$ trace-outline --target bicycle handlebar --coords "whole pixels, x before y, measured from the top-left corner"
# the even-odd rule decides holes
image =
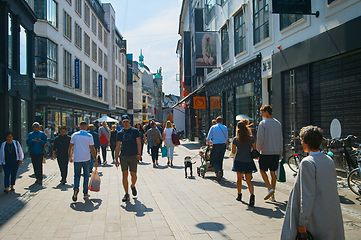
[[[348,135],[346,138],[340,139],[342,138],[338,139],[332,139],[339,142],[343,142],[349,140],[351,138],[357,139],[357,136],[352,135]]]

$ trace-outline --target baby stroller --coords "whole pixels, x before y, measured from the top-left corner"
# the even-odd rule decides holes
[[[199,154],[201,158],[201,163],[200,167],[197,167],[197,174],[203,178],[205,177],[205,173],[208,172],[215,172],[215,170],[211,162],[211,152],[212,148],[210,147],[204,146],[200,148]]]

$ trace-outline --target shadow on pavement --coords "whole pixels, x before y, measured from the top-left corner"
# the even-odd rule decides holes
[[[206,231],[211,231],[218,232],[223,235],[221,237],[228,238],[223,232],[220,232],[226,227],[223,224],[215,222],[205,222],[201,223],[195,224],[197,225],[195,226]]]
[[[355,202],[349,199],[344,196],[339,195],[340,203],[344,204],[353,205],[355,204]]]
[[[170,166],[170,168],[175,169],[184,169],[184,166],[180,166],[172,165],[174,166]]]
[[[72,188],[72,185],[70,185],[66,184],[64,185],[60,183],[56,186],[52,188],[55,189],[60,189],[62,191],[68,191],[68,189]]]
[[[153,212],[153,210],[152,208],[148,208],[136,198],[132,198],[134,199],[134,206],[129,200],[128,203],[127,201],[125,206],[121,205],[122,208],[128,212],[134,212],[136,213],[135,216],[140,217],[141,217],[145,216],[144,212]]]
[[[78,211],[88,212],[92,212],[100,207],[102,200],[100,199],[86,199],[85,202],[74,202],[70,204],[70,206],[73,210]]]
[[[138,164],[141,165],[150,165],[152,163],[148,163],[141,161],[140,160]]]
[[[257,206],[257,201],[255,207],[250,207],[246,210],[249,211],[251,211],[259,215],[267,216],[270,218],[275,218],[279,219],[283,218],[285,214],[284,213],[287,205],[282,203],[271,203],[275,205],[275,209],[269,208],[265,208]],[[248,206],[248,203],[242,201],[243,204],[247,204]]]
[[[182,142],[181,145],[182,146],[190,150],[200,149],[201,147],[202,146],[198,143],[192,142]]]

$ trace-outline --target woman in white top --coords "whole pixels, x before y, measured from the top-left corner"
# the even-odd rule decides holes
[[[168,162],[167,164],[171,166],[173,166],[173,159],[174,145],[172,139],[172,135],[173,131],[174,131],[172,127],[172,123],[169,121],[166,122],[165,131],[164,129],[162,136],[163,134],[163,138],[164,146],[168,147],[167,148]]]

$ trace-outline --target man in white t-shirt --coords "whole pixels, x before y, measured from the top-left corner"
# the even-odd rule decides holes
[[[82,167],[83,169],[83,174],[84,178],[83,187],[84,199],[91,197],[88,193],[88,185],[90,169],[90,153],[92,154],[95,160],[95,169],[97,169],[98,164],[96,156],[96,151],[94,147],[94,143],[92,135],[87,132],[87,122],[83,121],[80,124],[80,130],[72,135],[68,151],[69,155],[70,163],[74,162],[74,192],[72,198],[73,202],[77,201],[77,195],[79,191],[80,180],[81,172]],[[74,159],[73,156],[73,151],[74,153]]]

